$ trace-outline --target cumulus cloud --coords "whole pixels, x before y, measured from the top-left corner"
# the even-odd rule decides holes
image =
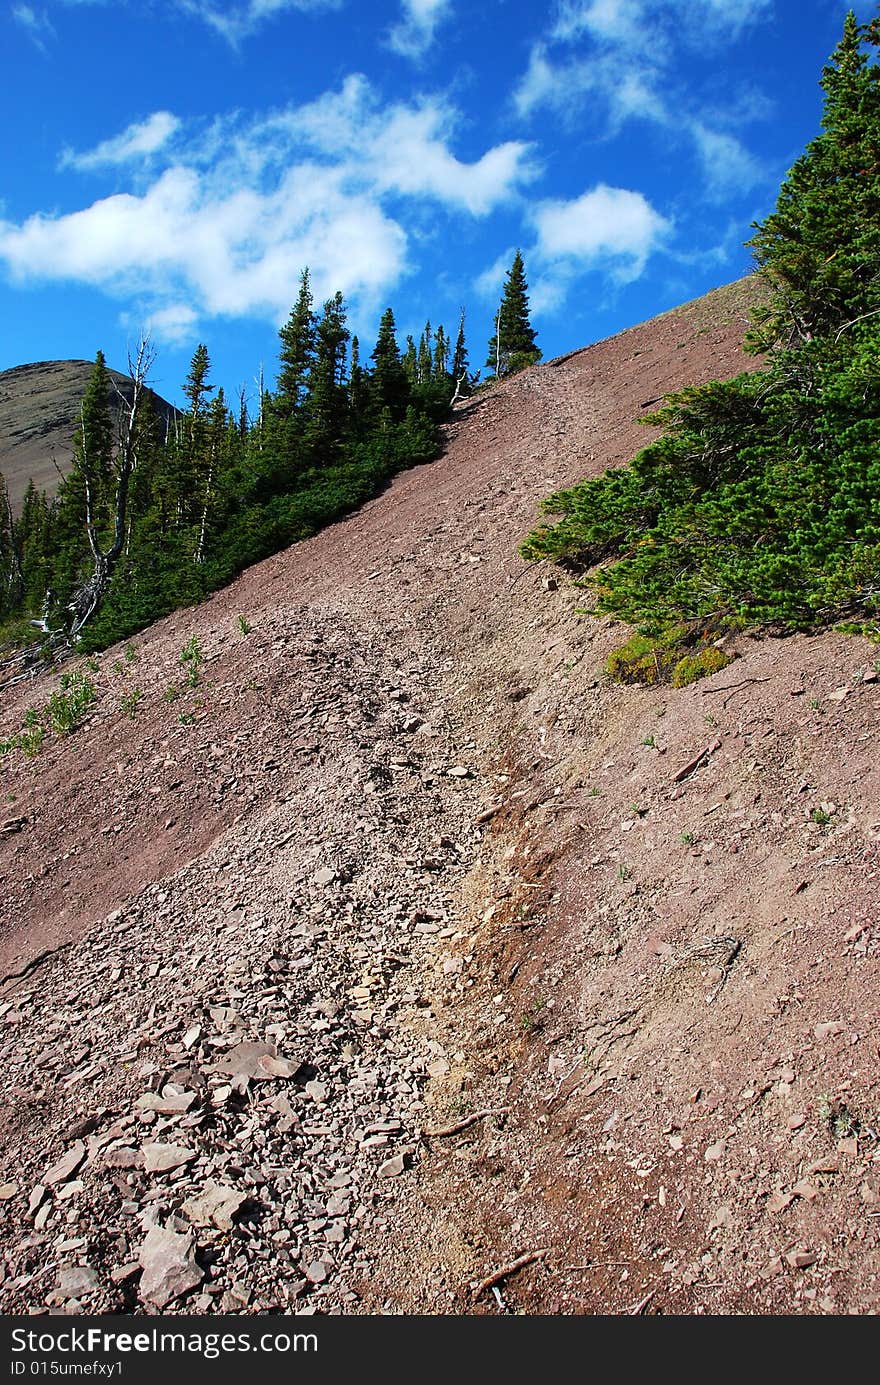
[[[180,120],[168,111],[158,111],[143,121],[130,125],[121,133],[102,142],[92,150],[80,153],[69,150],[64,151],[60,161],[62,166],[74,168],[81,171],[95,170],[145,159],[157,153],[165,146],[180,127]]]
[[[408,270],[408,239],[401,220],[414,203],[439,206],[451,215],[484,216],[533,175],[526,145],[510,143],[488,149],[472,163],[459,159],[453,151],[454,112],[437,102],[383,107],[362,77],[308,106],[283,110],[245,124],[229,116],[206,133],[188,132],[167,111],[133,126],[84,155],[67,156],[74,169],[126,168],[136,155],[151,154],[160,164],[145,184],[142,175],[135,190],[108,195],[67,214],[38,213],[19,223],[0,220],[0,262],[17,282],[64,280],[88,284],[127,300],[137,297],[157,332],[177,339],[196,316],[259,316],[280,322],[289,309],[302,267],[309,265],[316,297],[324,297],[338,289],[359,305],[372,307]],[[180,304],[191,304],[192,320],[182,313]]]
[[[627,282],[640,276],[651,253],[661,245],[671,229],[671,223],[655,209],[640,192],[600,184],[572,200],[551,200],[538,204],[531,215],[537,232],[537,250],[544,261],[579,271],[607,266],[618,281]]]
[[[388,38],[389,46],[401,56],[412,59],[421,59],[434,42],[436,30],[442,21],[447,18],[451,10],[451,0],[402,0],[402,14],[400,22],[391,29]]]
[[[286,131],[306,142],[314,152],[346,160],[352,176],[364,180],[380,192],[434,200],[477,216],[485,215],[537,175],[530,144],[513,140],[493,147],[471,164],[458,159],[450,149],[456,122],[454,110],[441,101],[424,99],[415,106],[399,104],[381,108],[367,80],[357,73],[346,79],[340,91],[327,93],[314,102],[265,122],[259,139]]]

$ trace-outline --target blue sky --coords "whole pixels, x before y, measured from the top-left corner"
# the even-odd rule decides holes
[[[342,289],[350,322],[369,354],[382,308],[393,305],[401,339],[430,319],[454,331],[464,305],[472,367],[482,366],[503,277],[517,246],[523,249],[539,343],[547,358],[599,339],[747,272],[749,226],[772,208],[781,177],[819,127],[821,66],[840,36],[846,0],[397,0],[52,0],[0,0],[0,101],[6,134],[0,188],[0,369],[43,358],[92,358],[99,347],[117,369],[144,328],[159,348],[152,383],[175,401],[197,342],[208,344],[215,383],[253,393],[261,365],[274,383],[278,328],[294,302],[301,267],[309,265],[318,301]],[[873,2],[853,5],[860,20],[876,12]]]

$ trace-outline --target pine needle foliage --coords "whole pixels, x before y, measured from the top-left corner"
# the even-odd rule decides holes
[[[845,624],[880,636],[880,69],[876,61],[880,22],[859,25],[849,13],[840,43],[822,73],[825,106],[822,131],[798,160],[780,191],[776,209],[749,242],[769,291],[766,304],[754,314],[750,345],[765,356],[764,369],[673,393],[645,422],[663,427],[662,436],[638,453],[629,465],[550,496],[541,508],[559,519],[531,533],[521,550],[524,557],[559,562],[595,593],[595,608],[636,626],[640,637],[667,645],[671,631],[679,631],[679,659],[664,658],[664,677],[715,645],[724,632],[747,627],[782,633]],[[657,682],[658,661],[647,660],[645,678],[625,657],[608,670],[615,676]]]

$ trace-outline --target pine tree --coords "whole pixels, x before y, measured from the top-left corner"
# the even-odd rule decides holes
[[[344,383],[346,348],[350,335],[345,323],[346,316],[342,293],[338,292],[325,303],[322,316],[316,330],[315,360],[310,375],[308,391],[304,406],[304,448],[310,465],[330,465],[334,460],[344,434],[347,415],[347,401]]]
[[[448,367],[449,363],[449,341],[441,323],[435,334],[432,373],[434,379],[447,381],[449,373]]]
[[[382,314],[376,346],[372,354],[374,368],[371,377],[371,390],[374,416],[380,416],[386,409],[393,423],[403,418],[409,399],[410,389],[396,340],[396,326],[393,312],[390,307]]]
[[[543,354],[536,344],[536,334],[531,325],[527,285],[522,254],[518,249],[507,273],[502,300],[494,321],[494,331],[489,343],[489,355],[486,363],[498,377],[518,371],[540,360]]]
[[[465,336],[465,311],[462,307],[460,315],[459,327],[453,354],[451,372],[453,389],[456,397],[465,397],[471,393],[472,383],[469,368],[468,354]]]
[[[880,305],[880,67],[863,49],[880,47],[880,20],[860,26],[851,11],[846,17],[842,38],[823,71],[821,85],[825,94],[822,131],[793,166],[781,188],[775,209],[750,240],[760,272],[774,289],[771,303],[756,315],[758,326],[750,338],[754,350],[806,341],[876,311]]]
[[[308,376],[314,359],[316,324],[308,268],[302,270],[299,295],[286,324],[278,331],[282,344],[275,407],[280,416],[289,418],[297,412],[304,396]]]
[[[416,378],[417,383],[424,383],[430,378],[432,363],[432,331],[430,319],[426,323],[420,338],[418,352]]]

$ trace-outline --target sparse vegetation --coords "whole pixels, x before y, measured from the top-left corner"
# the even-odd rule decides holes
[[[136,687],[130,690],[120,698],[120,708],[123,713],[131,719],[135,718],[138,706],[143,696],[142,688]]]
[[[72,671],[61,675],[60,689],[53,693],[43,708],[32,708],[26,713],[22,730],[0,742],[0,755],[19,748],[28,756],[36,755],[42,747],[46,734],[50,732],[60,737],[69,735],[81,724],[96,697],[95,684],[82,671]]]
[[[561,518],[534,531],[521,549],[525,559],[558,561],[595,593],[595,610],[635,625],[637,633],[608,659],[609,674],[625,682],[685,684],[725,666],[730,657],[715,645],[720,635],[747,627],[775,631],[813,630],[846,622],[865,633],[880,632],[880,201],[880,164],[875,156],[880,134],[880,20],[861,25],[849,14],[840,43],[821,76],[825,97],[822,131],[796,163],[779,192],[777,208],[749,242],[770,292],[766,305],[754,312],[748,349],[765,356],[764,369],[672,394],[646,421],[665,432],[624,467],[549,497],[543,510]]]
[[[200,643],[197,636],[192,636],[181,652],[179,660],[186,668],[188,685],[193,688],[199,685],[201,667],[204,657]]]
[[[238,627],[242,636],[247,636],[250,632],[252,628],[250,624],[244,615],[240,614],[238,618]]]

